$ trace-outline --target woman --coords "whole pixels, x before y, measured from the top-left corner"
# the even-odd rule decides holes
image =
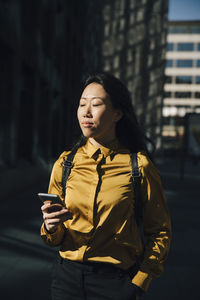
[[[78,119],[83,135],[79,142],[72,169],[66,185],[66,194],[63,198],[62,179],[62,173],[63,163],[72,151],[64,151],[56,162],[53,168],[48,193],[58,194],[67,207],[57,212],[48,212],[49,205],[42,205],[42,210],[44,222],[41,229],[41,235],[46,244],[60,247],[58,260],[54,267],[52,285],[52,299],[74,299],[101,300],[112,299],[119,300],[140,299],[142,295],[148,288],[152,278],[159,276],[162,272],[162,264],[168,253],[171,233],[170,219],[158,171],[148,157],[143,136],[139,127],[131,102],[131,98],[127,89],[120,80],[107,73],[92,75],[85,82],[77,113]],[[144,246],[135,218],[134,195],[131,177],[131,162],[130,155],[133,151],[137,153],[138,164],[141,174],[140,196],[144,209],[144,233],[146,241]]]

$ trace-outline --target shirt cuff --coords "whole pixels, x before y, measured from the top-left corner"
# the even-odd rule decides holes
[[[139,270],[135,276],[134,277],[133,276],[132,283],[136,285],[146,292],[149,287],[150,283],[151,283],[152,277],[147,273],[143,272]]]
[[[41,227],[41,236],[45,243],[46,243],[51,246],[56,246],[60,244],[62,240],[65,230],[63,226],[62,225],[58,225],[57,230],[53,233],[49,233],[46,229],[44,223],[43,223]]]

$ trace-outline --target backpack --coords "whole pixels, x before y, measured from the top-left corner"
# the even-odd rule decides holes
[[[132,170],[131,173],[132,182],[135,201],[135,207],[134,207],[136,223],[139,229],[142,241],[143,242],[144,242],[143,223],[143,206],[142,202],[140,198],[140,191],[141,173],[138,167],[137,153],[130,153]],[[66,184],[69,176],[71,172],[71,170],[73,166],[73,160],[76,153],[78,149],[78,145],[77,147],[74,147],[70,153],[67,158],[63,163],[62,180],[63,195],[65,198]]]

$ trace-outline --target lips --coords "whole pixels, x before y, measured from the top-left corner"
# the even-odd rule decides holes
[[[93,123],[91,122],[84,122],[82,123],[83,127],[89,128],[87,127],[92,127]]]

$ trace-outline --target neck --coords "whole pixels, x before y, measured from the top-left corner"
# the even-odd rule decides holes
[[[105,147],[106,147],[111,143],[115,141],[116,141],[116,137],[115,137],[111,139],[106,141],[105,140],[103,141],[92,138],[89,138],[90,143],[94,145],[94,146],[98,148]]]

